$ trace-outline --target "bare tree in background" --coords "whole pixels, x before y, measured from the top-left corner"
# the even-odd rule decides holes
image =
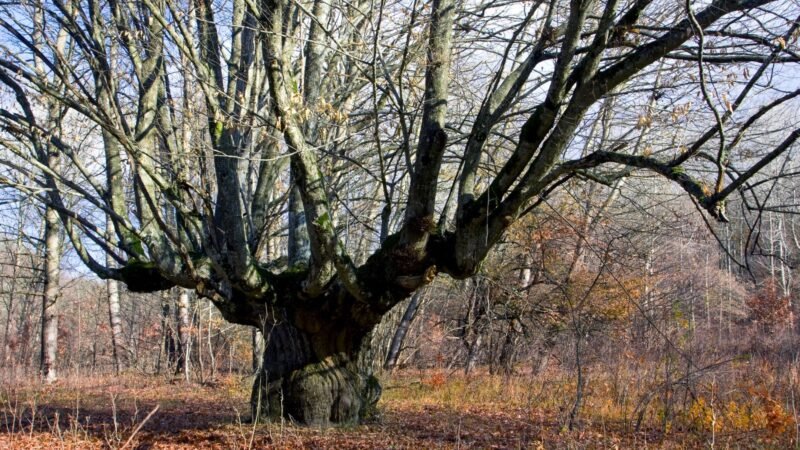
[[[41,371],[45,383],[51,383],[57,380],[56,368],[58,351],[58,300],[60,293],[60,268],[62,248],[60,231],[61,225],[56,208],[46,204],[44,215],[44,254],[45,260],[41,323]],[[41,163],[50,169],[51,173],[45,176],[44,188],[53,191],[58,190],[57,181],[61,168],[59,149],[47,141],[38,143],[37,154]],[[43,110],[42,132],[60,138],[67,108],[55,99],[44,99]],[[41,48],[45,46],[44,9],[37,5],[33,8],[33,29],[31,40],[34,46]],[[33,58],[34,63],[32,68],[40,79],[50,81],[44,59],[34,53]],[[55,38],[54,51],[59,54],[67,54],[67,30],[60,29]],[[61,92],[66,91],[66,83],[54,79],[54,88]]]
[[[190,292],[180,288],[177,302],[176,315],[178,324],[179,350],[179,363],[176,369],[183,374],[186,381],[189,381],[191,374],[191,343]]]
[[[122,369],[122,347],[123,343],[122,326],[122,321],[120,315],[120,298],[118,281],[110,278],[106,281],[109,323],[111,332],[111,339],[112,355],[114,367],[114,372],[118,375]],[[107,236],[113,238],[114,231],[111,222],[107,220]],[[106,263],[109,267],[113,267],[114,261],[113,257],[106,255]]]

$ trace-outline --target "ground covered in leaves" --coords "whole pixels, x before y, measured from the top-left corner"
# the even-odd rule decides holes
[[[31,381],[4,382],[0,394],[0,448],[127,448],[131,449],[248,448],[412,449],[457,448],[693,448],[714,446],[718,448],[782,448],[793,443],[791,437],[770,435],[766,430],[730,433],[707,433],[696,430],[641,426],[636,431],[628,420],[615,419],[603,405],[585,404],[583,416],[570,431],[566,425],[565,403],[556,400],[565,395],[564,387],[527,376],[509,378],[484,374],[469,377],[441,371],[409,371],[385,378],[379,417],[360,426],[319,429],[299,427],[290,423],[256,424],[248,423],[249,378],[229,375],[215,382],[202,384],[131,374],[115,377],[71,378],[47,387],[39,387]]]

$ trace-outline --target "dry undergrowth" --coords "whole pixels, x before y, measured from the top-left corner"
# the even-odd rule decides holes
[[[598,375],[589,393],[578,426],[570,432],[564,424],[573,387],[567,374],[549,374],[545,377],[475,375],[470,377],[442,371],[404,371],[386,380],[380,418],[364,425],[318,430],[277,423],[254,426],[248,422],[249,379],[231,376],[213,384],[201,385],[131,374],[120,377],[72,378],[44,388],[29,381],[4,384],[0,391],[0,448],[151,448],[155,449],[190,448],[414,448],[699,448],[785,448],[795,445],[796,422],[777,401],[767,400],[747,403],[731,400],[716,409],[702,396],[690,403],[687,412],[665,426],[658,414],[658,402],[649,405],[638,430],[634,429],[636,397],[620,402],[618,389]]]

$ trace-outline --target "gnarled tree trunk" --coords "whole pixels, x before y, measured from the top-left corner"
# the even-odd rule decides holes
[[[251,407],[255,420],[274,420],[284,418],[308,425],[327,426],[333,423],[344,424],[355,423],[372,413],[382,391],[377,380],[371,373],[368,354],[369,332],[354,326],[330,326],[326,324],[322,327],[308,326],[308,322],[320,324],[313,318],[300,316],[293,321],[304,323],[303,330],[287,321],[267,326],[263,332],[266,343],[262,365],[256,377],[251,398]]]

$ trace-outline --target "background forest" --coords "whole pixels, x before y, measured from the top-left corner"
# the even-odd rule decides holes
[[[798,441],[798,342],[796,266],[800,257],[800,226],[794,217],[764,211],[754,215],[732,207],[730,224],[709,226],[686,199],[655,178],[633,177],[614,189],[573,184],[547,202],[547,207],[519,222],[490,256],[477,276],[460,282],[442,277],[393,309],[374,332],[375,365],[387,387],[383,409],[396,407],[393,402],[430,402],[447,405],[474,404],[547,412],[559,431],[594,429],[600,422],[624,436],[647,432],[662,437],[688,434],[701,443],[743,441],[771,445]],[[222,380],[246,380],[256,371],[263,341],[254,328],[226,323],[211,303],[183,289],[145,295],[120,289],[118,312],[110,313],[108,284],[65,267],[60,285],[57,371],[66,379],[98,380],[118,370],[124,375],[156,377],[156,385],[178,380],[197,386],[214,386]],[[25,204],[15,211],[20,222],[4,227],[2,264],[3,376],[5,388],[37,377],[40,371],[43,258],[41,236],[30,235],[22,224],[35,222],[36,208]],[[793,202],[796,186],[784,183],[774,185],[774,195]],[[118,321],[119,337],[114,345],[111,317]]]
[[[800,232],[798,185],[800,14],[797,0],[466,0],[10,0],[0,7],[0,447],[368,448],[799,447],[800,437],[798,361]]]

